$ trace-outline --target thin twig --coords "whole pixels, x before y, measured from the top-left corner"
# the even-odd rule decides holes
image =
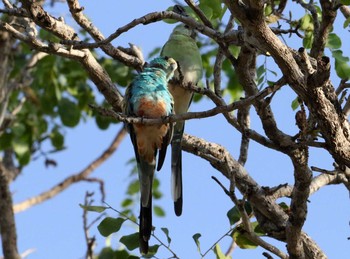
[[[35,205],[37,205],[47,200],[52,198],[65,190],[73,184],[82,181],[89,181],[88,177],[93,171],[110,157],[117,149],[127,133],[123,127],[118,133],[108,148],[96,159],[92,162],[84,169],[80,172],[76,174],[71,175],[61,182],[54,186],[50,189],[36,196],[14,205],[14,209],[15,213],[21,212]]]
[[[93,257],[93,251],[95,243],[95,239],[94,237],[90,238],[89,234],[89,230],[87,216],[88,211],[84,209],[83,212],[83,223],[84,235],[86,243],[87,249],[86,255],[86,259],[92,259]],[[90,198],[95,193],[91,193],[87,192],[85,194],[84,202],[84,206],[88,206],[91,205],[92,201]]]
[[[133,223],[139,226],[139,224],[138,222],[127,215],[118,210],[114,208],[106,202],[103,203],[106,204],[108,208],[116,212],[123,217]],[[152,231],[151,235],[162,245],[160,246],[164,246],[173,256],[172,258],[179,258],[173,250],[160,239],[154,234],[154,231]]]
[[[233,228],[231,228],[226,232],[216,241],[214,243],[210,248],[205,251],[205,253],[201,254],[202,258],[203,258],[212,250],[213,250],[216,245],[217,244],[224,238],[227,236],[230,236],[228,235],[232,232]]]

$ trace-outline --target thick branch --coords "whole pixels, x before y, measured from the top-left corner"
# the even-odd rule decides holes
[[[5,31],[0,31],[0,129],[2,127],[7,109],[9,98],[10,92],[10,88],[8,84],[8,79],[11,69],[11,61],[10,63],[12,53],[11,49],[14,42],[15,42],[15,38],[12,37],[11,34]]]
[[[12,259],[19,259],[20,255],[18,254],[17,243],[17,238],[13,207],[11,206],[13,205],[12,196],[9,187],[9,175],[11,172],[6,169],[3,163],[0,163],[0,229],[2,244],[2,250],[5,258]]]
[[[25,210],[35,205],[37,205],[55,196],[65,190],[73,184],[77,182],[86,180],[89,175],[99,166],[111,156],[119,146],[121,142],[126,134],[124,127],[118,133],[108,148],[95,160],[91,163],[84,169],[82,171],[67,178],[53,187],[49,190],[42,193],[37,196],[33,197],[18,204],[14,205],[14,211],[17,213]]]
[[[329,80],[330,74],[330,62],[327,57],[318,60],[317,72],[308,78],[308,86],[307,90],[308,94],[308,98],[305,100],[307,105],[316,119],[319,127],[323,136],[326,141],[327,149],[339,165],[344,165],[350,167],[350,125],[343,112],[337,98],[334,88]]]
[[[350,17],[350,7],[345,5],[342,5],[340,8],[341,11],[345,18],[346,18]]]
[[[307,211],[307,202],[309,195],[310,187],[312,176],[311,170],[308,167],[308,147],[305,145],[300,145],[302,146],[289,154],[293,162],[294,168],[294,177],[295,181],[293,191],[291,197],[292,198],[290,207],[291,211],[289,219],[286,227],[287,247],[289,252],[290,258],[305,258],[303,246],[301,236],[302,232],[302,228],[306,219]]]

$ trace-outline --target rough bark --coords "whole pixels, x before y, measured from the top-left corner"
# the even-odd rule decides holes
[[[7,170],[4,164],[0,163],[0,229],[2,244],[2,248],[5,259],[19,259],[20,255],[18,254],[17,243],[17,237],[15,221],[13,207],[12,195],[9,188],[9,175],[11,172]]]

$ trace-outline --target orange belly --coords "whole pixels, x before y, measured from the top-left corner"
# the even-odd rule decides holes
[[[137,115],[140,116],[147,118],[159,118],[167,115],[166,106],[164,101],[159,101],[155,102],[155,101],[144,98],[142,98],[138,107]]]
[[[137,137],[137,146],[139,154],[143,159],[149,163],[155,163],[154,156],[156,149],[160,149],[162,144],[163,138],[166,134],[168,130],[168,125],[150,125],[134,124],[135,133]],[[159,118],[168,115],[166,110],[166,106],[164,101],[160,101],[156,102],[145,98],[142,98],[138,107],[137,115],[142,117],[149,118]]]

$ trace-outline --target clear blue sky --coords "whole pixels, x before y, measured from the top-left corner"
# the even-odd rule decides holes
[[[184,211],[182,217],[176,217],[173,212],[173,205],[170,194],[170,168],[168,158],[162,170],[158,175],[164,196],[158,203],[166,211],[166,218],[154,218],[153,224],[156,228],[156,234],[165,241],[165,237],[160,230],[161,227],[168,227],[172,241],[171,247],[180,258],[200,258],[192,238],[193,234],[200,232],[202,236],[200,240],[202,251],[206,250],[230,228],[226,215],[227,211],[234,205],[211,178],[213,174],[227,186],[229,182],[205,161],[188,153],[183,153],[184,186]],[[99,206],[98,185],[89,183],[79,183],[47,202],[16,215],[19,249],[21,253],[28,249],[36,249],[28,258],[33,259],[83,259],[86,249],[82,226],[82,211],[78,204],[83,202],[86,190],[96,192],[95,202]],[[93,121],[87,121],[76,128],[67,130],[66,139],[67,150],[54,156],[58,164],[57,168],[45,168],[43,159],[39,159],[26,167],[11,188],[14,195],[14,201],[19,202],[42,192],[68,176],[81,170],[105,149],[119,130],[121,125],[112,126],[106,131],[100,131]],[[304,229],[320,246],[330,258],[344,258],[350,254],[348,237],[350,233],[349,223],[350,215],[348,192],[341,186],[329,186],[310,197],[308,217]],[[107,36],[121,26],[149,12],[164,10],[174,3],[168,0],[130,1],[86,1],[79,1],[85,8],[85,12],[102,32]],[[293,169],[287,157],[251,142],[248,160],[246,168],[259,184],[273,186],[283,183],[293,184]],[[125,163],[134,156],[129,137],[126,137],[117,152],[102,166],[95,171],[92,176],[104,179],[106,184],[107,202],[112,206],[118,209],[123,198],[128,182],[130,167]],[[187,121],[185,132],[224,145],[236,159],[239,153],[240,135],[224,121],[223,116],[219,115],[213,118]],[[115,45],[127,46],[130,41],[141,47],[146,55],[156,47],[161,46],[167,39],[174,25],[160,23],[140,26],[114,41]],[[275,95],[272,105],[279,127],[292,135],[298,131],[294,124],[294,111],[290,108],[295,95],[292,91],[285,87]],[[310,154],[310,165],[332,169],[332,161],[327,153],[312,150]],[[236,249],[233,253],[233,258],[262,258],[263,249],[245,250]],[[192,111],[204,110],[214,106],[208,100],[191,106]],[[105,240],[93,227],[90,234],[97,237],[97,252],[104,246]],[[59,4],[53,12],[55,16],[65,16],[69,12],[64,4]],[[262,132],[259,120],[253,114],[252,119],[252,127]],[[220,243],[222,250],[226,251],[231,240],[227,238]],[[171,257],[163,248],[157,257],[161,258]],[[114,248],[118,247],[119,236],[114,236],[111,243]],[[133,233],[135,226],[125,227],[125,233]],[[281,249],[285,251],[285,244],[273,242]],[[346,32],[343,42],[348,42],[350,33]],[[342,28],[343,19],[338,19],[336,25]],[[302,42],[290,42],[297,49]],[[267,63],[274,69],[273,61],[270,57]],[[206,258],[216,258],[211,251]],[[119,216],[111,211],[109,215],[114,217]],[[90,213],[91,219],[97,214]],[[155,240],[151,239],[150,244],[154,244]],[[69,23],[74,22],[66,18]]]

